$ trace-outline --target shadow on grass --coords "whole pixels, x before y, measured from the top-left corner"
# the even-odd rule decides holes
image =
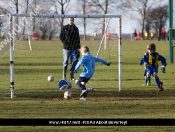
[[[98,91],[90,92],[88,93],[88,97],[92,97],[96,98],[102,97],[100,98],[107,97],[113,97],[125,99],[139,99],[162,98],[166,98],[171,99],[169,98],[174,98],[175,92],[175,90],[173,89],[167,89],[163,91],[159,91],[156,89],[150,89],[148,90],[124,90],[120,92],[114,90],[112,91]],[[63,95],[65,91],[55,90],[38,90],[40,91],[34,90],[36,91],[25,91],[21,92],[21,91],[15,93],[16,98],[34,98],[52,99],[56,98],[61,99],[63,99]],[[78,90],[71,90],[73,94],[72,97],[75,98],[79,97],[80,93],[80,91]],[[3,96],[2,95],[2,93],[0,97],[5,97],[9,97],[10,99],[10,94],[6,94]]]

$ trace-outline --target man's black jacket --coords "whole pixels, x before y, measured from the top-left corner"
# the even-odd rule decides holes
[[[60,34],[60,40],[61,40],[63,44],[63,48],[67,50],[72,50],[81,48],[80,47],[80,39],[79,32],[78,28],[73,24],[73,25],[66,24],[68,25],[63,26],[63,27]]]

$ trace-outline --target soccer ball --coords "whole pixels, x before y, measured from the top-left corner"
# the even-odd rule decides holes
[[[51,76],[48,76],[47,80],[50,81],[54,81],[54,76],[50,75]]]
[[[67,99],[71,99],[72,95],[72,92],[68,91],[64,92],[64,98]]]

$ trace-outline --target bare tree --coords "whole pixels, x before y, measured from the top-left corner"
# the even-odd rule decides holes
[[[56,31],[55,27],[54,30],[52,27],[52,31],[51,29],[48,35],[48,39],[51,40],[52,40],[52,39],[54,36],[56,32]]]
[[[24,23],[22,24],[24,24],[22,33],[23,37],[23,40],[25,40],[25,33],[26,21],[24,19]],[[25,8],[26,6],[25,12],[27,15],[29,4],[29,0],[26,0],[26,4]],[[28,35],[29,35],[29,34],[28,33]]]
[[[90,0],[77,0],[76,4],[77,3],[79,5],[76,9],[76,11],[82,14],[87,14],[91,12],[91,6],[93,5],[90,4]],[[84,32],[84,36],[83,39],[86,40],[86,31],[87,25],[86,27],[87,19],[85,18],[84,17],[81,23],[83,23]]]
[[[41,18],[40,24],[40,28],[39,26],[41,33],[40,32],[40,37],[42,40],[46,40],[47,36],[48,24],[46,20],[42,19]]]
[[[151,28],[154,29],[154,30],[157,36],[158,34],[159,38],[161,35],[162,27],[163,29],[166,24],[168,16],[168,9],[167,11],[168,6],[166,3],[166,5],[162,5],[154,8],[151,10],[150,11],[148,14],[147,19],[150,19],[151,20],[149,25],[150,25]]]
[[[16,13],[17,15],[19,12],[19,6],[18,8],[19,5],[18,0],[14,0],[14,2]],[[17,40],[19,39],[18,32],[18,26],[16,26],[15,29],[16,29],[15,36]],[[15,24],[18,25],[19,25],[18,18],[17,16],[15,19]]]
[[[41,19],[40,22],[40,27],[39,25],[40,33],[39,31],[40,35],[40,38],[43,40],[49,39],[50,40],[55,36],[56,32],[56,26],[50,23],[54,23],[54,20],[49,18],[50,19],[44,18],[46,19]]]
[[[6,14],[10,13],[10,11],[0,6],[0,14]]]
[[[143,39],[143,34],[145,29],[145,25],[147,13],[150,12],[148,11],[154,7],[152,6],[154,6],[160,3],[163,0],[121,0],[122,4],[122,8],[126,13],[124,14],[130,18],[130,19],[135,20],[141,25],[141,33]]]
[[[58,2],[60,6],[61,12],[60,14],[65,14],[66,10],[68,9],[68,7],[70,0],[57,0],[57,2]],[[65,18],[61,18],[60,24],[61,28],[63,27],[64,19]]]
[[[5,14],[11,13],[10,12],[2,7],[0,7],[0,15]],[[3,27],[4,23],[3,17],[0,17],[0,33],[2,29],[1,28]]]
[[[36,19],[35,16],[32,20],[33,25],[32,23],[33,26],[32,31],[35,32],[36,28],[35,21],[36,23]],[[32,11],[36,9],[37,2],[35,1],[37,0],[33,0],[33,4]]]
[[[108,14],[113,13],[113,11],[119,10],[121,9],[117,7],[120,7],[121,3],[120,1],[115,2],[117,1],[115,0],[91,0],[90,4],[88,5],[91,5],[92,10],[90,11],[97,13],[97,14],[101,13],[104,14]],[[103,23],[102,30],[102,34],[104,34],[105,24],[105,19],[103,19],[102,25]],[[94,7],[96,8],[93,8]]]

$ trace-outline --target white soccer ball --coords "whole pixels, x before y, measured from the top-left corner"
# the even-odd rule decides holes
[[[54,76],[50,75],[51,76],[48,76],[47,80],[50,81],[54,81]]]
[[[72,95],[72,92],[68,91],[64,92],[64,98],[67,99],[71,99]]]

